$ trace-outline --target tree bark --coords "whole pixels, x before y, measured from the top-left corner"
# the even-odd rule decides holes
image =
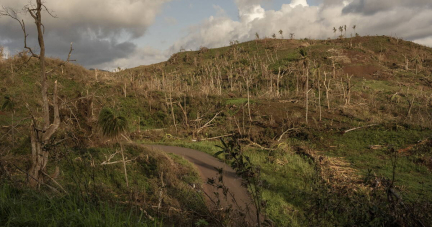
[[[32,164],[29,173],[28,179],[30,186],[35,187],[39,184],[44,182],[42,172],[46,172],[46,166],[48,162],[49,152],[45,146],[49,141],[51,137],[56,131],[60,124],[59,110],[57,100],[57,81],[55,81],[54,92],[54,120],[52,124],[48,126],[48,128],[41,130],[38,128],[36,120],[34,118],[31,127],[31,131],[30,138],[31,136],[32,157]],[[45,114],[47,114],[49,119],[49,112]]]
[[[48,162],[49,152],[47,145],[52,136],[56,131],[60,124],[59,110],[57,98],[57,81],[55,81],[54,87],[53,104],[54,112],[53,114],[54,118],[52,124],[50,121],[50,116],[48,94],[48,85],[45,60],[44,28],[42,22],[42,8],[45,7],[42,2],[42,0],[36,0],[36,8],[29,8],[33,5],[29,5],[25,7],[34,20],[38,34],[38,42],[40,49],[39,55],[35,54],[31,48],[27,46],[26,39],[27,41],[27,35],[24,22],[23,20],[19,20],[15,15],[8,15],[19,22],[24,33],[24,43],[26,50],[27,48],[33,57],[39,58],[40,70],[42,104],[42,122],[40,122],[41,128],[39,125],[34,116],[32,116],[32,121],[30,133],[32,153],[31,166],[28,175],[28,181],[31,186],[35,187],[44,182],[43,176]]]

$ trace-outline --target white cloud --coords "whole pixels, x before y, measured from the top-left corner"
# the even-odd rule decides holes
[[[10,55],[10,51],[8,47],[6,47],[0,46],[0,48],[4,48],[2,50],[2,55],[0,58],[1,60],[1,57],[4,59],[8,59]]]
[[[306,7],[309,6],[306,0],[292,0],[290,4],[289,5],[294,8],[294,7],[298,6],[302,6]]]
[[[426,38],[425,38],[413,40],[414,42],[427,46],[432,48],[432,37],[428,37]]]
[[[261,0],[236,0],[239,10],[239,20],[234,20],[226,16],[211,17],[197,25],[190,28],[189,34],[178,41],[170,48],[172,52],[178,51],[181,47],[194,50],[202,46],[213,48],[227,45],[232,40],[246,41],[253,39],[256,32],[262,37],[268,37],[282,29],[284,34],[295,33],[295,38],[307,38],[324,39],[337,36],[333,32],[333,27],[347,25],[347,36],[354,35],[353,25],[357,26],[355,32],[361,35],[396,35],[408,40],[412,40],[428,44],[432,38],[432,7],[429,7],[432,3],[422,4],[427,0],[413,0],[414,5],[401,0],[394,1],[384,0],[373,10],[372,0],[325,0],[318,6],[309,6],[306,0],[292,0],[290,4],[283,4],[279,10],[264,10],[260,5]]]
[[[241,20],[242,21],[248,23],[256,19],[263,19],[265,16],[265,10],[259,5],[249,5],[251,6],[240,8],[239,11],[239,16]]]
[[[69,0],[65,1],[53,0],[45,0],[44,3],[48,9],[53,11],[57,18],[53,18],[43,11],[43,22],[46,30],[45,35],[48,56],[63,56],[67,54],[68,47],[70,42],[74,42],[74,50],[73,55],[75,55],[79,63],[87,66],[112,61],[113,59],[125,57],[129,52],[133,52],[137,47],[131,40],[141,37],[145,34],[150,25],[154,23],[155,17],[159,14],[164,3],[171,0],[90,0]],[[6,45],[13,51],[23,48],[23,37],[21,29],[16,21],[6,17],[0,17],[0,40],[8,41]],[[37,39],[33,21],[28,13],[18,15],[26,21],[27,29],[29,36],[28,42],[31,47],[37,47]],[[24,5],[28,4],[29,0],[2,0],[1,5],[19,10],[23,8]]]
[[[138,48],[133,51],[126,56],[122,58],[118,58],[108,62],[101,63],[101,64],[92,65],[89,67],[94,68],[103,69],[107,70],[112,71],[118,67],[123,68],[130,68],[135,67],[141,65],[148,65],[160,62],[167,60],[170,56],[167,51],[162,51],[146,46],[148,47]]]

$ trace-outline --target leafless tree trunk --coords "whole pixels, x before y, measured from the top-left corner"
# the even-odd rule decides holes
[[[123,146],[124,145],[120,144],[121,150],[122,159],[124,170],[126,183],[127,187],[129,187],[128,182],[128,176],[127,171],[126,162],[124,157]]]
[[[308,65],[309,64],[305,63],[305,72],[306,76],[305,91],[305,105],[306,111],[305,116],[306,124],[308,124],[308,115],[309,95],[308,97],[309,89],[309,74]],[[305,61],[307,61],[306,59]]]
[[[252,121],[250,107],[250,86],[249,82],[250,83],[249,79],[250,78],[246,79],[247,95],[247,103],[248,109],[249,119],[251,123]]]
[[[405,60],[405,67],[404,65],[405,69],[405,70],[409,70],[409,61],[407,55],[403,55]]]
[[[333,76],[332,74],[334,80],[335,77],[336,79],[336,68],[334,59],[332,57],[332,62]]]
[[[344,98],[345,102],[345,105],[349,105],[350,104],[351,92],[351,88],[354,86],[351,83],[351,78],[354,76],[351,76],[347,75],[347,78],[345,82],[346,84],[346,86],[343,85],[343,80],[341,77],[341,84],[343,91]]]
[[[327,82],[327,75],[326,77],[327,73],[325,72],[324,71],[325,79],[324,77],[324,81],[323,83],[326,90],[326,94],[327,106],[329,110],[330,108],[330,104],[329,95],[330,87],[331,79],[329,78]]]
[[[318,69],[318,97],[319,113],[319,121],[323,120],[322,119],[322,115],[321,100],[321,92],[320,88],[321,86],[320,82],[321,78],[320,69]]]
[[[20,20],[16,11],[12,9],[3,7],[4,10],[0,12],[0,15],[4,16],[8,16],[17,21],[18,21],[24,34],[24,48],[30,52],[32,57],[39,59],[40,69],[41,97],[42,95],[42,122],[37,121],[32,113],[32,121],[30,133],[32,153],[31,165],[28,176],[29,184],[34,187],[35,187],[44,181],[43,177],[48,162],[49,152],[46,146],[51,138],[58,128],[60,124],[59,110],[57,98],[57,80],[54,84],[53,107],[53,122],[50,122],[50,116],[48,94],[48,85],[45,61],[45,53],[44,32],[45,28],[42,22],[42,10],[44,9],[52,16],[53,16],[42,2],[42,0],[36,0],[36,5],[34,6],[31,4],[25,6],[23,10],[31,15],[35,22],[38,36],[38,42],[40,49],[39,54],[35,54],[31,48],[27,46],[27,37],[28,37],[24,20]],[[71,50],[69,54],[73,51],[71,46]]]

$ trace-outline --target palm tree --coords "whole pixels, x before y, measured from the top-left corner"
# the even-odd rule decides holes
[[[275,32],[272,36],[273,39],[276,39],[276,35]]]
[[[346,33],[347,27],[348,26],[344,25],[345,36],[346,38]]]
[[[354,33],[357,33],[355,32],[356,28],[356,25],[353,26]]]
[[[280,33],[282,40],[283,38],[283,31],[281,30],[279,30],[279,35]]]
[[[338,30],[334,27],[333,29],[334,33],[334,35],[337,31]]]
[[[101,129],[103,135],[107,137],[112,138],[118,142],[119,137],[127,130],[127,120],[125,117],[118,115],[114,114],[110,109],[106,108],[102,109],[99,115],[98,124]],[[122,156],[124,169],[125,173],[125,178],[127,186],[128,186],[128,180],[127,173],[126,164],[124,156],[123,147],[121,143],[120,144],[121,152]]]
[[[257,31],[255,35],[256,37],[256,39],[260,39],[260,37]]]
[[[343,34],[343,26],[341,26],[340,25],[339,30],[341,33],[341,37],[340,35],[341,39],[343,37],[342,32]]]

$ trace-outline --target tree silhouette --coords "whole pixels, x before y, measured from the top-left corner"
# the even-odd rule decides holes
[[[356,34],[355,29],[356,31],[356,25],[354,25],[353,28],[355,34]]]
[[[281,30],[279,30],[279,35],[280,33],[282,40],[283,38],[283,31]]]
[[[343,34],[343,26],[341,26],[340,25],[339,30],[341,33],[340,37],[342,38],[343,37],[342,32]]]
[[[118,144],[118,142],[120,135],[126,131],[128,123],[126,118],[122,116],[114,114],[112,110],[105,108],[103,109],[102,109],[99,115],[98,124],[101,129],[103,135],[105,136],[114,139]],[[123,163],[125,174],[126,185],[128,186],[128,181],[126,164],[124,156],[123,147],[124,146],[120,143],[119,142],[120,145]]]
[[[291,40],[294,39],[295,35],[294,33],[290,33],[290,38]]]
[[[276,39],[276,35],[275,32],[272,36],[273,39]]]
[[[334,35],[337,31],[338,30],[334,27],[333,29],[334,33]]]

